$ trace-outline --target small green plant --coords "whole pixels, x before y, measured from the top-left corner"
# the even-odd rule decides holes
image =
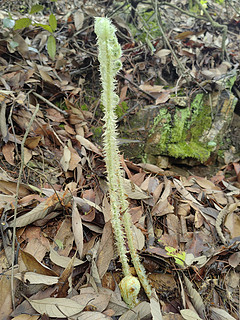
[[[148,282],[144,268],[141,263],[134,244],[131,215],[129,213],[126,193],[123,184],[123,174],[120,163],[120,153],[117,145],[116,118],[115,110],[119,100],[119,98],[115,92],[115,77],[122,66],[121,59],[121,48],[115,34],[116,30],[108,18],[95,18],[95,32],[97,36],[99,52],[98,57],[100,64],[100,71],[103,90],[102,93],[102,103],[104,107],[104,137],[103,141],[106,166],[109,185],[109,191],[112,215],[111,219],[115,237],[116,245],[122,266],[124,276],[119,285],[123,299],[132,308],[137,302],[137,298],[140,288],[140,281],[148,297],[151,298],[151,288]],[[127,240],[132,261],[136,271],[138,278],[134,277],[131,273],[127,257],[127,252],[125,244],[125,238]],[[126,238],[123,231],[125,229]]]
[[[9,29],[16,30],[18,30],[29,27],[30,25],[43,27],[42,28],[45,30],[49,32],[49,34],[47,42],[47,49],[48,53],[52,60],[53,58],[54,60],[56,53],[56,40],[54,34],[57,28],[57,21],[55,15],[51,13],[48,20],[49,24],[45,24],[35,23],[32,19],[28,17],[19,19],[14,21],[10,13],[8,18],[4,18],[3,21],[3,26]],[[30,15],[41,11],[45,8],[42,5],[36,4],[31,7],[29,14]],[[17,42],[12,41],[9,43],[12,48],[14,48],[18,46]]]

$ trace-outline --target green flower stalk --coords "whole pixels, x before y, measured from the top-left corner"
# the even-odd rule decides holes
[[[116,83],[115,76],[121,68],[122,64],[120,59],[122,52],[115,33],[116,29],[111,23],[108,18],[95,18],[95,32],[97,36],[99,52],[98,57],[100,64],[100,71],[103,90],[102,91],[102,101],[104,108],[104,135],[103,140],[105,161],[106,165],[109,184],[109,191],[112,214],[112,223],[117,247],[123,271],[124,277],[120,284],[120,287],[123,299],[132,307],[137,303],[137,296],[140,289],[140,284],[137,278],[132,276],[128,262],[123,229],[123,224],[125,230],[132,261],[139,279],[149,299],[151,295],[151,288],[148,282],[144,268],[141,264],[134,244],[132,228],[132,221],[128,209],[128,205],[123,184],[123,171],[120,164],[120,155],[117,143],[117,132],[115,108],[119,100],[119,98],[115,92]],[[121,213],[123,214],[122,220]]]

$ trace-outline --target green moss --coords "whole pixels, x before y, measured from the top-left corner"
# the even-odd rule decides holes
[[[88,110],[88,106],[85,104],[84,104],[80,106],[82,110],[88,111],[86,110]]]
[[[203,162],[209,158],[211,151],[214,147],[215,142],[208,144],[208,142],[202,142],[200,139],[205,131],[210,129],[212,124],[211,115],[211,108],[203,103],[203,94],[197,94],[190,106],[191,107],[181,108],[176,107],[175,110],[169,110],[166,108],[161,109],[158,116],[154,120],[154,124],[152,130],[150,131],[150,135],[145,152],[157,155],[165,155],[183,159],[189,157],[197,159]]]
[[[93,137],[97,139],[101,137],[103,132],[103,128],[101,127],[94,127],[93,129],[92,127]]]
[[[126,102],[124,101],[122,102],[116,106],[115,112],[118,118],[119,118],[125,114],[128,109],[128,106]]]

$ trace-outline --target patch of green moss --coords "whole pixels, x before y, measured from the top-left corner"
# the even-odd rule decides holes
[[[81,110],[83,110],[87,111],[88,110],[88,106],[85,104],[84,104],[80,106],[81,108]]]
[[[119,118],[125,114],[128,109],[128,106],[126,102],[124,101],[122,102],[116,106],[115,112],[117,116],[117,118]]]
[[[103,132],[103,128],[101,127],[94,127],[92,128],[93,136],[93,137],[97,139],[101,137]]]
[[[158,116],[154,120],[154,124],[150,133],[145,152],[158,155],[165,155],[183,159],[189,157],[197,159],[203,162],[209,158],[211,151],[214,147],[214,142],[210,144],[200,141],[200,139],[205,131],[210,129],[212,124],[211,115],[211,108],[203,103],[203,94],[197,94],[190,107],[182,108],[175,107],[177,108],[174,110],[169,110],[166,108],[161,109]]]

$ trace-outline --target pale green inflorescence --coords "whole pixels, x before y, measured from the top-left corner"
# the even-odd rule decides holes
[[[104,119],[105,123],[104,142],[104,147],[105,159],[109,183],[109,190],[112,213],[112,224],[115,235],[116,243],[123,269],[124,277],[123,282],[120,288],[126,288],[126,283],[134,283],[133,287],[128,289],[129,293],[122,293],[123,299],[132,307],[137,302],[138,287],[136,278],[126,282],[126,279],[134,278],[131,274],[127,258],[121,218],[121,212],[124,212],[123,217],[123,222],[132,260],[139,279],[149,299],[151,295],[151,289],[146,276],[144,268],[141,264],[134,245],[131,218],[128,209],[128,205],[123,184],[123,176],[120,164],[120,156],[117,144],[116,119],[115,109],[119,99],[115,92],[115,76],[122,66],[120,59],[121,55],[121,48],[115,35],[116,29],[107,18],[95,18],[95,31],[98,40],[100,69],[102,85],[103,89],[102,94],[102,102],[104,106]],[[135,293],[132,298],[130,292]]]

